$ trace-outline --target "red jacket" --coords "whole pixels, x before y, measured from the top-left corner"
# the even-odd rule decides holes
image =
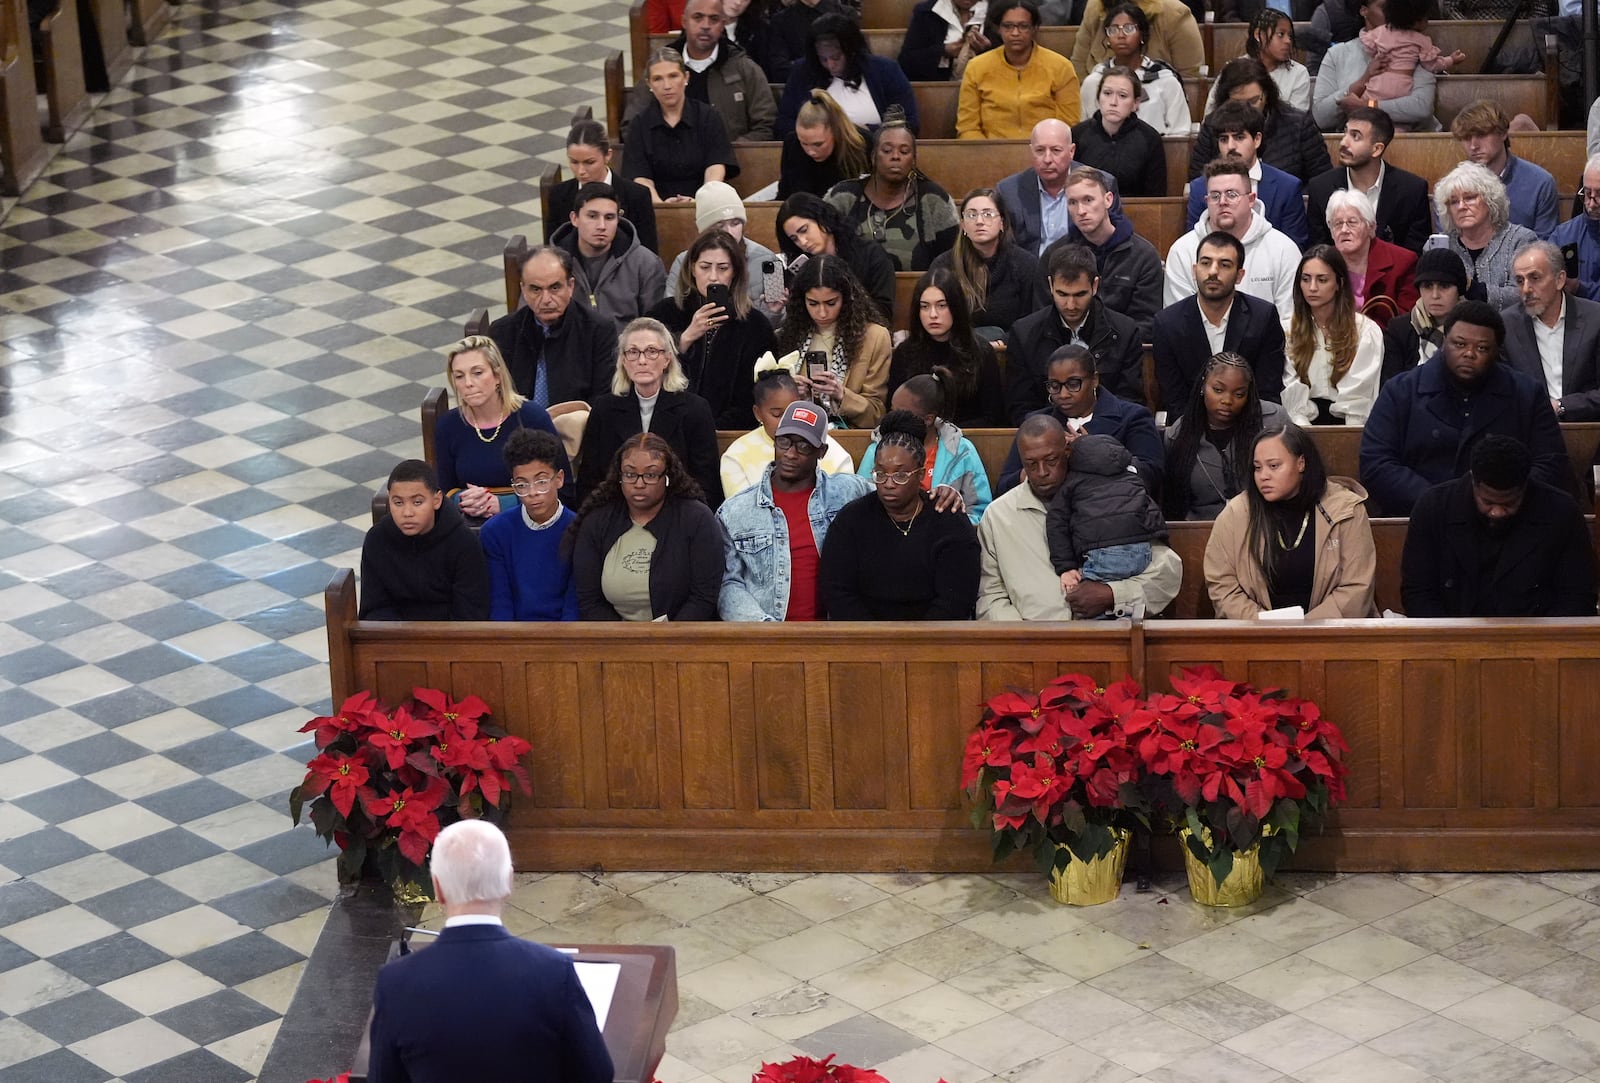
[[[1414,277],[1418,256],[1409,250],[1375,238],[1371,243],[1368,256],[1363,309],[1382,326],[1388,322],[1366,308],[1377,298],[1388,297],[1394,302],[1393,314],[1410,313],[1419,297],[1414,281]]]
[[[646,0],[645,9],[648,33],[653,34],[675,33],[682,30],[683,14],[686,0]]]

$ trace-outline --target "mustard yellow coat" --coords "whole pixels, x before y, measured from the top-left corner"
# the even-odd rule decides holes
[[[962,139],[1026,139],[1037,122],[1056,117],[1070,126],[1082,120],[1078,76],[1070,59],[1036,44],[1026,66],[1019,70],[1007,63],[1004,48],[996,48],[973,59],[966,67],[958,97],[957,134]]]

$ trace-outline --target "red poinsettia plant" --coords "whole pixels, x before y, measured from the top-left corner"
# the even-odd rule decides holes
[[[1346,767],[1342,758],[1348,747],[1338,727],[1323,716],[1315,703],[1277,689],[1263,690],[1227,679],[1210,666],[1186,669],[1172,681],[1174,694],[1151,696],[1136,735],[1138,757],[1146,773],[1146,787],[1156,805],[1171,810],[1179,828],[1187,828],[1186,845],[1220,885],[1228,875],[1236,853],[1260,844],[1260,865],[1269,878],[1298,844],[1300,832],[1320,825],[1330,807],[1344,800]]]
[[[1138,786],[1141,771],[1132,736],[1151,722],[1140,688],[1131,678],[1103,688],[1083,673],[1058,676],[1036,695],[1014,690],[991,698],[965,747],[962,782],[973,802],[973,825],[991,827],[995,861],[1019,851],[1030,852],[1045,875],[1066,868],[1071,854],[1084,862],[1107,855],[1115,844],[1118,831],[1147,823],[1145,799]]]
[[[305,780],[290,793],[290,813],[298,825],[306,801],[317,834],[341,849],[338,865],[342,879],[357,879],[370,857],[386,884],[430,888],[427,866],[432,843],[442,828],[460,819],[483,816],[487,808],[502,811],[513,779],[526,794],[532,791],[522,760],[532,749],[528,742],[493,725],[486,703],[475,695],[456,703],[440,690],[415,688],[412,701],[387,712],[369,691],[347,698],[336,714],[312,719],[299,732],[313,732],[318,754],[309,761]]]
[[[852,1065],[832,1063],[837,1054],[831,1054],[821,1060],[800,1055],[781,1063],[763,1063],[750,1083],[825,1083],[832,1080],[841,1083],[890,1083],[885,1077],[874,1070],[858,1068]]]

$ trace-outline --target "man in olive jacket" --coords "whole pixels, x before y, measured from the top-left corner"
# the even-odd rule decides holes
[[[711,105],[722,119],[730,141],[756,142],[772,140],[777,107],[766,72],[739,47],[724,35],[725,18],[719,0],[689,0],[684,9],[682,34],[669,46],[679,52],[689,69],[688,96]],[[630,96],[622,122],[624,139],[630,122],[652,101],[646,72],[640,72],[640,80]]]

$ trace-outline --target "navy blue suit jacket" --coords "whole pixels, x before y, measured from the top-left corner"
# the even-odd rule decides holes
[[[1210,357],[1210,347],[1197,298],[1192,295],[1157,312],[1152,326],[1152,350],[1161,406],[1167,413],[1166,425],[1170,426],[1186,413],[1196,381]],[[1223,350],[1239,353],[1252,365],[1261,399],[1280,403],[1286,367],[1284,335],[1277,308],[1271,301],[1236,291],[1223,340]]]
[[[379,973],[374,994],[368,1083],[456,1083],[467,1080],[516,1080],[520,1083],[612,1083],[613,1064],[571,960],[554,949],[515,937],[499,925],[470,925],[447,928],[433,945],[388,963]]]
[[[1272,226],[1290,238],[1302,250],[1307,247],[1309,230],[1300,181],[1292,175],[1263,161],[1261,179],[1257,186],[1257,201]],[[1206,187],[1203,177],[1190,182],[1186,218],[1186,227],[1192,229],[1206,208]]]
[[[1405,517],[1428,488],[1468,473],[1471,449],[1485,433],[1509,435],[1526,444],[1533,455],[1532,476],[1565,492],[1573,491],[1573,480],[1564,441],[1544,387],[1504,362],[1497,363],[1470,396],[1470,419],[1463,425],[1462,395],[1447,375],[1442,351],[1423,364],[1400,374],[1383,385],[1361,435],[1360,476],[1379,515]]]

